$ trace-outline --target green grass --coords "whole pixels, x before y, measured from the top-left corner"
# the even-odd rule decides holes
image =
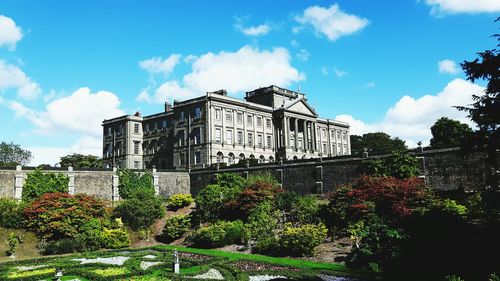
[[[41,256],[37,248],[38,240],[35,234],[24,230],[16,229],[7,229],[0,226],[0,237],[3,239],[0,239],[0,262],[11,261],[13,260],[4,253],[8,250],[7,238],[12,231],[14,233],[23,239],[23,243],[19,243],[17,247],[15,252],[16,260],[37,258]]]
[[[310,261],[300,259],[296,259],[266,256],[262,255],[248,254],[228,252],[217,250],[193,248],[180,246],[164,245],[152,247],[155,248],[173,250],[175,249],[181,252],[185,252],[204,255],[227,258],[231,261],[241,260],[245,260],[264,263],[299,268],[321,270],[330,270],[342,272],[353,272],[353,270],[348,268],[344,265],[332,263],[326,263]]]

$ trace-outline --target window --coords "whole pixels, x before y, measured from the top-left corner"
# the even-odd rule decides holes
[[[215,141],[219,143],[221,142],[221,130],[220,128],[216,128],[215,133]]]
[[[200,107],[196,107],[195,110],[194,118],[197,119],[195,120],[201,119],[201,109]]]
[[[299,138],[298,143],[298,148],[301,149],[303,148],[302,144],[303,145],[301,138],[300,140]]]
[[[237,134],[237,144],[239,145],[243,145],[243,131],[238,131]]]
[[[178,133],[179,141],[179,146],[184,146],[185,144],[185,134],[184,130],[180,130]]]
[[[342,145],[338,144],[337,151],[337,155],[341,155],[342,154],[341,150],[341,146]]]
[[[337,141],[340,141],[340,131],[337,131]]]
[[[323,154],[325,154],[327,153],[327,144],[325,143],[323,143],[323,152],[322,150]]]
[[[247,115],[247,125],[249,126],[253,126],[253,115]]]
[[[226,112],[226,121],[228,122],[232,122],[232,111],[228,110]]]
[[[346,132],[343,132],[343,140],[346,141],[346,136],[347,136]]]
[[[229,129],[226,132],[226,144],[232,144],[233,131]]]
[[[267,135],[266,141],[267,139],[267,145],[265,145],[269,148],[272,148],[272,139],[271,135]]]
[[[217,155],[217,163],[223,163],[223,159],[224,157],[222,153],[223,152],[218,152]]]
[[[257,127],[262,127],[262,117],[258,116],[260,117],[257,117]]]
[[[193,130],[193,134],[194,144],[200,144],[201,142],[201,128],[194,128]]]
[[[138,123],[134,123],[134,134],[139,134],[139,124]]]
[[[200,164],[201,162],[201,153],[200,151],[196,151],[194,155],[194,164]]]
[[[149,123],[145,124],[145,133],[148,133],[150,129]]]
[[[167,120],[163,120],[162,123],[162,128],[166,128],[167,126]]]
[[[271,119],[266,119],[266,125],[267,129],[271,129]]]
[[[134,141],[134,154],[139,154],[139,146],[140,142],[136,141]]]
[[[140,161],[134,161],[134,169],[139,169],[140,167]]]
[[[254,144],[253,143],[253,133],[248,133],[248,144],[251,148]]]
[[[179,156],[179,164],[180,166],[184,166],[185,164],[185,155],[184,153],[180,153]]]
[[[233,165],[235,162],[235,157],[233,153],[229,153],[228,156],[228,163],[229,165]]]
[[[158,128],[158,124],[156,121],[154,124],[154,130],[156,131]]]
[[[237,123],[240,124],[243,122],[243,114],[242,112],[238,112],[237,115]]]
[[[290,139],[290,148],[294,148],[295,144],[295,139]]]
[[[217,120],[221,120],[221,109],[216,109],[215,112],[215,119]]]
[[[183,111],[180,112],[179,122],[184,122],[185,120],[185,112]]]
[[[262,148],[263,144],[263,136],[260,134],[258,134],[257,139],[257,146],[260,148]]]
[[[322,129],[322,137],[324,141],[326,138],[326,130],[324,129]]]
[[[111,136],[112,134],[112,128],[110,127],[108,127],[108,136]]]

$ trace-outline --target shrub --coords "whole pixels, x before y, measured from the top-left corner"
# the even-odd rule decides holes
[[[238,244],[245,243],[247,239],[247,235],[246,230],[243,223],[240,221],[228,222],[230,221],[219,221],[213,224],[199,229],[195,231],[189,236],[188,240],[198,247],[209,248],[220,247],[231,244]]]
[[[455,200],[447,199],[445,199],[440,202],[438,206],[442,211],[450,216],[465,218],[467,216],[468,212],[468,211],[467,207],[463,205],[457,204]]]
[[[208,185],[201,190],[196,197],[196,215],[199,220],[204,221],[213,221],[219,217],[222,209],[223,204],[234,196],[234,191],[226,186],[222,186],[217,184]]]
[[[6,255],[9,256],[15,255],[14,254],[15,252],[18,244],[20,243],[20,239],[19,238],[15,233],[11,232],[9,235],[7,243],[9,247],[10,248],[6,251]]]
[[[104,228],[102,234],[102,240],[104,248],[115,249],[127,247],[130,245],[130,239],[127,231],[123,229],[112,229]]]
[[[160,238],[167,242],[171,242],[182,237],[190,228],[190,216],[186,215],[176,215],[178,216],[173,216],[167,219],[166,223]]]
[[[194,201],[191,195],[192,194],[177,194],[170,196],[167,201],[167,206],[169,209],[174,211],[179,209],[183,207],[189,206]]]
[[[249,234],[251,238],[256,238],[257,242],[262,239],[266,238],[270,236],[274,236],[274,233],[277,229],[280,216],[281,215],[279,211],[274,209],[272,203],[269,201],[264,201],[256,207],[251,211],[249,216],[247,226]]]
[[[49,239],[73,238],[78,234],[81,227],[87,222],[94,218],[104,218],[105,214],[104,203],[100,200],[93,196],[89,196],[82,194],[72,195],[65,193],[47,193],[34,201],[27,207],[24,212],[26,220],[26,225],[28,229],[33,231],[43,238]]]
[[[24,223],[24,209],[27,203],[19,202],[15,199],[7,198],[0,198],[0,226],[7,228],[22,228]]]
[[[327,230],[324,224],[308,224],[298,227],[294,227],[290,224],[286,224],[284,229],[279,240],[280,247],[284,252],[288,254],[301,256],[306,255],[312,255],[314,251],[314,248],[321,244],[325,239],[327,235]]]
[[[292,191],[283,191],[285,192],[278,193],[276,196],[275,200],[275,204],[278,209],[283,211],[286,212],[291,212],[298,201],[300,197],[296,192]]]
[[[50,241],[46,244],[43,253],[45,255],[50,255],[70,253],[81,252],[85,250],[85,245],[82,241],[68,238],[64,238],[58,240]]]
[[[28,202],[32,201],[47,193],[52,193],[59,192],[64,193],[68,192],[68,187],[69,179],[67,176],[60,173],[53,173],[51,172],[43,173],[42,170],[37,168],[33,171],[27,174],[27,178],[23,187],[22,194],[22,200]]]
[[[363,161],[360,167],[361,172],[371,176],[380,177],[394,177],[400,179],[409,178],[413,177],[418,176],[419,172],[418,166],[418,162],[416,157],[403,152],[394,152],[393,155],[384,159],[372,159]]]
[[[244,185],[246,184],[246,180],[244,178],[237,174],[233,173],[223,173],[221,174],[217,174],[216,179],[216,184],[220,185],[220,186],[229,188],[229,189],[238,191],[239,190],[243,189]]]
[[[312,223],[316,222],[318,218],[318,214],[320,207],[318,199],[312,195],[302,196],[298,198],[297,202],[295,202],[294,206],[291,212],[293,221],[301,223]]]
[[[93,218],[86,222],[79,228],[79,232],[75,236],[75,240],[78,240],[78,242],[83,244],[86,250],[90,251],[97,250],[101,247],[103,243],[102,230],[102,225],[100,220]]]
[[[265,236],[265,237],[258,239],[255,244],[252,248],[252,252],[261,254],[270,255],[280,255],[281,251],[280,250],[280,243],[279,239],[275,236]]]
[[[120,217],[127,226],[134,230],[144,229],[148,228],[153,224],[155,220],[163,217],[165,213],[161,198],[157,197],[151,190],[143,189],[134,192],[131,197],[123,201],[115,208],[114,212],[116,217]]]
[[[153,178],[151,172],[147,171],[142,174],[126,169],[120,169],[119,172],[119,194],[122,199],[128,199],[132,197],[135,192],[140,192],[143,190],[147,190],[154,193],[155,192],[153,182]]]

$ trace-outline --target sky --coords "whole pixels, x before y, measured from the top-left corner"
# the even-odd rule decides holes
[[[494,48],[497,42],[490,36],[498,32],[499,24],[494,22],[500,14],[500,0],[398,0],[293,1],[285,0],[261,1],[212,1],[192,0],[176,1],[78,0],[70,1],[0,0],[0,141],[13,142],[34,153],[33,165],[58,163],[59,157],[72,153],[102,155],[102,120],[140,111],[144,115],[162,112],[164,101],[183,100],[224,88],[231,96],[242,98],[245,92],[272,84],[306,93],[308,101],[322,117],[349,122],[352,134],[382,131],[405,140],[408,147],[415,147],[418,141],[428,144],[431,137],[430,128],[437,119],[444,116],[473,125],[462,112],[457,111],[453,106],[471,104],[471,94],[481,94],[485,81],[468,82],[460,66],[461,61],[475,59],[477,52]]]

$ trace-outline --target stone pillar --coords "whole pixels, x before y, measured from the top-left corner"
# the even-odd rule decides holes
[[[299,141],[299,120],[296,118],[295,117],[294,126],[295,124],[294,133],[293,133],[295,137],[295,150],[296,152],[299,148],[298,149]]]
[[[315,182],[316,188],[316,192],[320,194],[323,194],[323,167],[321,166],[316,166],[316,184]]]
[[[286,148],[288,148],[288,143],[289,139],[288,134],[289,136],[289,129],[288,131],[289,125],[289,118],[284,116],[283,119],[283,146]]]
[[[76,194],[75,193],[75,174],[73,172],[73,168],[74,167],[70,166],[68,168],[68,176],[69,180],[68,185],[68,193],[72,195]]]
[[[309,123],[305,120],[303,120],[303,149],[307,154],[308,146],[308,136],[307,123]]]
[[[276,176],[278,180],[280,185],[283,185],[283,169],[277,169],[276,172]]]
[[[18,165],[16,167],[15,181],[14,184],[14,199],[21,200],[22,196],[23,185],[23,181],[22,166]]]
[[[159,190],[159,175],[156,168],[154,168],[152,169],[153,179],[153,184],[155,192],[156,195],[160,195]]]
[[[112,201],[118,201],[120,200],[119,191],[119,177],[117,173],[117,168],[115,167],[113,167],[112,184]]]
[[[312,148],[313,152],[316,152],[317,150],[317,135],[316,124],[314,123],[313,122],[311,127],[312,135]]]

